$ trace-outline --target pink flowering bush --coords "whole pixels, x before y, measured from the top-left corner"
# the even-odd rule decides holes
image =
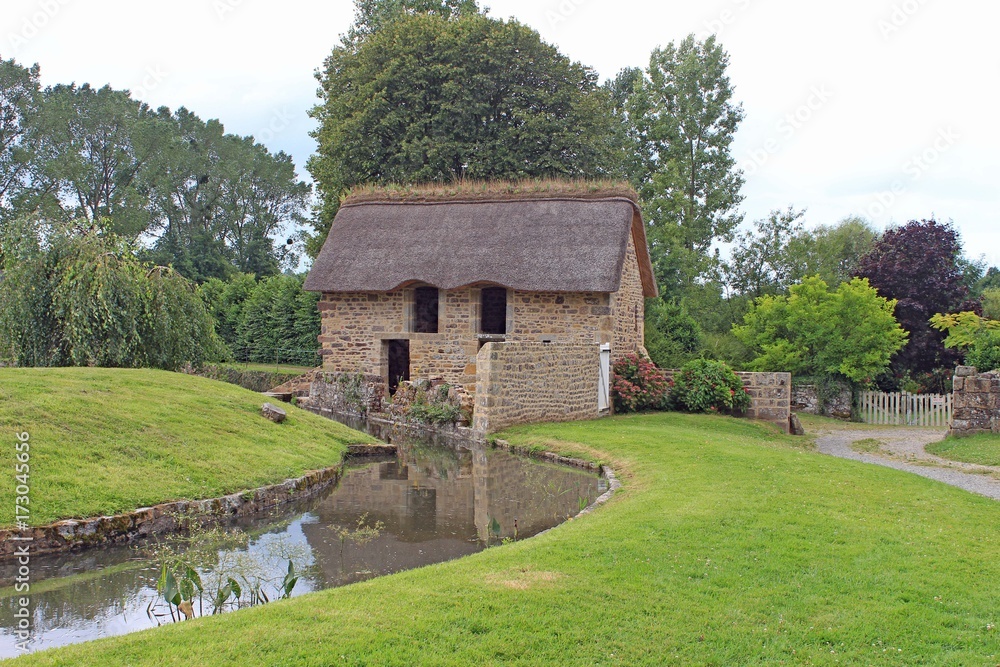
[[[612,382],[612,397],[616,414],[652,410],[665,410],[668,406],[670,392],[673,384],[666,376],[663,371],[650,361],[633,353],[625,356],[614,364]]]

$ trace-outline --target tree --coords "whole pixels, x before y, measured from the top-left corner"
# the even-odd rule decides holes
[[[899,301],[895,316],[910,335],[908,344],[893,361],[892,369],[895,383],[908,377],[922,382],[927,389],[944,390],[943,383],[959,360],[959,354],[944,347],[944,334],[932,329],[929,322],[934,314],[973,310],[964,307],[968,292],[959,262],[963,250],[958,234],[951,224],[943,224],[934,220],[912,221],[904,226],[888,230],[859,263],[857,275],[869,280],[882,296]]]
[[[345,44],[356,45],[394,20],[417,14],[430,14],[449,18],[477,14],[481,11],[476,0],[355,0],[356,9],[354,22],[344,39]]]
[[[30,191],[31,176],[30,171],[33,161],[33,137],[31,131],[31,122],[37,116],[40,102],[39,66],[25,68],[12,61],[0,60],[0,224],[28,211],[22,209],[18,201]]]
[[[99,221],[85,234],[67,234],[62,227],[21,220],[5,230],[4,244],[7,249],[0,288],[0,355],[22,366],[152,367],[175,370],[187,362],[197,363],[218,356],[221,350],[211,321],[192,285],[170,269],[141,264],[126,241],[107,232],[107,223]],[[19,236],[10,239],[9,231],[13,231]]]
[[[320,327],[320,317],[317,304],[320,295],[302,291],[304,277],[282,275],[266,278],[257,284],[241,307],[236,333],[236,342],[233,352],[238,360],[262,363],[277,362],[316,365]]]
[[[975,313],[969,311],[955,314],[937,314],[931,320],[931,327],[948,335],[944,342],[946,348],[961,350],[966,356],[965,363],[985,372],[1000,368],[1000,321],[981,317]]]
[[[851,216],[832,226],[822,225],[812,229],[805,229],[802,221],[806,211],[796,211],[791,207],[785,211],[773,210],[768,218],[756,221],[753,229],[737,235],[730,259],[725,266],[725,273],[731,297],[749,297],[754,299],[764,295],[784,292],[792,285],[811,275],[817,275],[829,284],[839,284],[851,279],[860,260],[873,246],[878,234],[866,220]]]
[[[905,345],[907,335],[894,317],[896,302],[882,297],[865,280],[856,278],[832,291],[819,277],[811,277],[791,287],[788,296],[765,296],[757,300],[745,317],[743,325],[734,327],[734,334],[757,356],[750,364],[751,370],[785,372],[803,375],[820,375],[845,379],[855,387],[868,386],[889,367],[891,357]]]
[[[792,282],[800,282],[809,275],[818,275],[830,285],[838,285],[849,280],[854,276],[860,260],[870,251],[879,237],[878,233],[866,219],[851,216],[833,225],[822,225],[799,232],[789,242],[787,250],[789,265],[789,277]]]
[[[685,288],[713,272],[720,262],[712,253],[713,244],[719,240],[729,241],[743,217],[736,210],[743,198],[740,193],[744,180],[731,153],[731,145],[737,128],[744,116],[741,106],[733,102],[733,89],[726,73],[729,57],[713,36],[701,43],[692,34],[678,45],[671,43],[665,48],[653,51],[648,68],[627,105],[629,118],[636,128],[637,145],[643,172],[636,185],[643,199],[645,217],[651,229],[648,233],[661,293],[667,296],[681,295]]]
[[[537,32],[512,20],[506,22],[475,14],[446,18],[428,13],[403,16],[381,26],[359,42],[335,48],[319,76],[322,102],[310,113],[321,125],[315,133],[319,150],[308,163],[323,200],[310,250],[318,251],[346,190],[361,183],[445,182],[467,178],[488,180],[545,176],[596,177],[609,173],[615,164],[609,150],[611,123],[606,95],[597,85],[594,71],[573,62],[542,41]]]
[[[683,305],[675,301],[668,302],[661,299],[650,299],[646,301],[645,316],[645,338],[644,345],[652,361],[660,368],[669,369],[679,368],[695,357],[702,344],[702,334],[698,324]]]
[[[802,219],[806,211],[796,211],[790,207],[786,211],[774,210],[767,219],[757,220],[754,224],[755,230],[742,232],[736,236],[730,259],[725,265],[725,273],[729,289],[736,294],[753,300],[767,294],[781,293],[790,285],[794,266],[790,251],[793,239],[803,234]]]
[[[102,219],[112,220],[112,231],[134,241],[150,227],[151,217],[148,205],[148,181],[155,172],[154,164],[163,147],[170,142],[170,129],[145,105],[132,99],[127,92],[113,90],[108,86],[98,89],[85,85],[59,85],[46,90],[38,122],[39,142],[38,157],[42,174],[52,182],[69,219],[86,220],[93,224]]]

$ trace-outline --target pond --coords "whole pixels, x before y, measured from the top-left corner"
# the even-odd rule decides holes
[[[340,484],[322,496],[284,507],[275,513],[154,541],[69,554],[31,557],[32,651],[127,633],[178,621],[183,611],[167,603],[157,589],[166,562],[180,588],[189,566],[204,593],[191,595],[190,615],[199,616],[227,612],[283,597],[290,562],[297,581],[290,589],[290,597],[469,555],[511,540],[526,539],[575,516],[608,489],[606,480],[588,472],[529,459],[467,443],[437,444],[426,439],[373,433],[401,448],[394,459],[348,463]],[[17,655],[14,629],[16,563],[0,563],[0,658]],[[220,603],[220,591],[230,593]]]

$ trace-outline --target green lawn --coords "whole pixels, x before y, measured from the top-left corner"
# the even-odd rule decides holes
[[[25,665],[154,665],[158,666],[385,665],[997,665],[1000,659],[1000,504],[914,475],[820,455],[765,426],[719,417],[661,414],[517,429],[508,436],[512,441],[613,462],[625,484],[622,493],[596,512],[530,540],[496,548],[471,557],[246,611],[27,657]]]
[[[994,434],[982,434],[965,438],[950,438],[942,442],[933,444],[926,447],[927,452],[952,460],[989,466],[1000,466],[1000,435]]]
[[[315,369],[316,367],[281,364],[237,363],[229,363],[217,364],[221,367],[226,367],[246,371],[254,371],[281,374],[289,374],[302,375]]]
[[[347,444],[372,440],[326,419],[289,406],[289,420],[278,426],[259,416],[263,397],[232,385],[180,374],[156,371],[81,369],[0,369],[0,468],[5,478],[0,487],[0,506],[9,509],[0,521],[5,527],[13,523],[15,433],[26,432],[31,436],[31,524],[41,525],[65,518],[80,518],[117,513],[170,500],[211,498],[272,483],[339,464]]]

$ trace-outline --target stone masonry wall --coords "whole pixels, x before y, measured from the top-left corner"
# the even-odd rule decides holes
[[[751,403],[746,415],[747,418],[775,423],[788,433],[790,429],[792,384],[792,377],[790,373],[768,373],[736,372],[750,396]],[[664,373],[671,381],[678,370],[665,370]]]
[[[956,369],[954,380],[954,409],[950,435],[955,436],[967,436],[982,433],[1000,433],[1000,372],[996,371],[980,375],[975,367],[962,366]]]
[[[791,403],[793,412],[826,416],[838,419],[847,420],[851,419],[852,411],[852,396],[850,387],[845,384],[831,386],[821,400],[821,392],[820,387],[814,384],[803,384],[801,385],[793,385]]]
[[[792,377],[790,373],[761,373],[737,372],[751,398],[751,405],[747,412],[747,418],[771,422],[778,424],[788,433],[791,415],[791,397]]]
[[[614,326],[614,336],[612,341],[612,363],[627,354],[644,351],[644,320],[645,300],[634,241],[630,235],[627,253],[623,268],[622,281],[618,292],[611,296],[612,317]]]
[[[487,343],[478,355],[476,403],[474,421],[475,430],[482,433],[495,433],[512,425],[549,421],[571,421],[598,418],[599,348],[598,344],[520,343]]]

